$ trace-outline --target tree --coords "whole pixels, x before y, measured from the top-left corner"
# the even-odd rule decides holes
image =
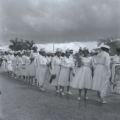
[[[100,39],[98,40],[98,44],[96,45],[101,46],[99,45],[104,44],[109,45],[112,41],[116,40],[112,37],[109,37],[105,39]]]
[[[10,41],[11,44],[9,46],[10,49],[15,51],[22,50],[31,50],[31,49],[34,44],[33,39],[32,41],[20,39],[19,41],[17,37],[14,41],[13,39],[11,40]]]

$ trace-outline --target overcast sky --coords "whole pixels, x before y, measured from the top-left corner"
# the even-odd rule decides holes
[[[114,37],[119,37],[120,35],[120,0],[0,0],[0,37],[1,43],[6,43],[10,40],[8,39],[13,39],[16,37],[31,40],[35,40],[39,42],[40,43],[47,42],[51,42],[84,41],[92,41],[97,40],[101,38],[105,38],[113,36]]]

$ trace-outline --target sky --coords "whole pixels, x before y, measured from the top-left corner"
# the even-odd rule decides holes
[[[20,39],[34,40],[36,42],[40,43],[59,42],[90,41],[94,41],[98,40],[102,38],[115,37],[120,37],[120,0],[0,0],[0,44],[4,44],[8,43],[10,39],[14,39],[17,37]]]

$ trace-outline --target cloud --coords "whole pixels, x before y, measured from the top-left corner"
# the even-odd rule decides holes
[[[78,41],[88,41],[97,40],[100,38],[108,37],[112,36],[115,37],[119,37],[120,29],[120,12],[119,14],[120,8],[120,1],[118,0],[88,0],[36,0],[1,0],[2,12],[0,18],[2,18],[1,22],[2,26],[2,33],[2,39],[6,40],[6,43],[9,39],[17,37],[26,39],[35,40],[39,42],[57,42]]]

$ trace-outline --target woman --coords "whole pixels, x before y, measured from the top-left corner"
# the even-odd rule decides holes
[[[27,54],[27,53],[24,52],[22,56],[22,64],[21,71],[21,75],[25,80],[26,83],[29,84],[29,80],[28,77],[29,79],[28,69],[29,68],[27,68],[30,63],[30,60]]]
[[[71,63],[70,54],[69,50],[67,50],[65,55],[66,56],[62,57],[61,62],[61,69],[59,78],[58,83],[58,84],[60,87],[60,91],[61,95],[65,95],[64,91],[64,87],[67,87],[67,94],[72,94],[70,90],[70,73],[72,68]]]
[[[18,77],[16,78],[21,78],[21,69],[23,61],[22,60],[21,53],[19,51],[16,56],[15,62],[15,66],[16,66],[15,71],[16,77],[14,78]]]
[[[84,50],[83,52],[83,56],[81,56],[80,61],[81,61],[81,65],[76,71],[75,77],[74,77],[72,82],[71,83],[71,87],[77,89],[79,89],[79,95],[78,100],[81,100],[81,93],[83,89],[84,91],[84,98],[87,99],[88,99],[87,95],[87,91],[92,88],[92,72],[91,68],[92,60],[90,56],[89,58],[89,54],[88,50]]]
[[[115,94],[116,93],[120,94],[120,63],[119,65],[120,61],[120,48],[117,48],[116,50],[117,54],[112,57],[111,60],[111,65],[112,71],[111,69],[112,74],[111,77],[111,81],[113,84],[112,90]]]
[[[101,50],[99,54],[98,52],[98,54],[95,59],[96,59],[94,65],[95,65],[94,69],[93,84],[93,90],[97,91],[98,99],[99,97],[99,102],[103,103],[107,103],[106,102],[104,98],[106,94],[109,83],[110,73],[110,57],[108,52],[109,52],[110,47],[106,45],[102,45],[100,46]]]
[[[35,60],[36,74],[36,76],[35,76],[38,82],[38,86],[39,86],[41,91],[42,91],[46,90],[44,88],[44,83],[46,79],[46,75],[48,71],[48,62],[45,56],[46,56],[46,53],[44,49],[41,49],[39,53],[41,55],[37,56],[37,58]]]
[[[51,63],[51,67],[50,71],[51,75],[56,75],[55,76],[55,78],[53,79],[51,79],[51,83],[54,87],[55,85],[56,91],[56,93],[59,93],[59,89],[58,82],[61,68],[60,66],[61,60],[60,54],[61,56],[61,50],[59,49],[58,48],[54,57],[53,56]],[[52,77],[53,76],[51,76],[51,77]]]
[[[26,65],[26,69],[28,74],[28,80],[29,78],[28,83],[28,87],[32,85],[34,85],[35,82],[33,81],[35,77],[35,72],[36,74],[35,70],[36,70],[34,62],[34,58],[31,57],[30,59],[30,63]]]
[[[35,85],[36,87],[37,81],[35,78],[36,72],[36,59],[38,55],[39,57],[39,54],[36,47],[31,48],[34,50],[31,50],[30,59],[31,62],[30,63],[28,67],[28,72],[31,80],[30,80],[32,85]]]

